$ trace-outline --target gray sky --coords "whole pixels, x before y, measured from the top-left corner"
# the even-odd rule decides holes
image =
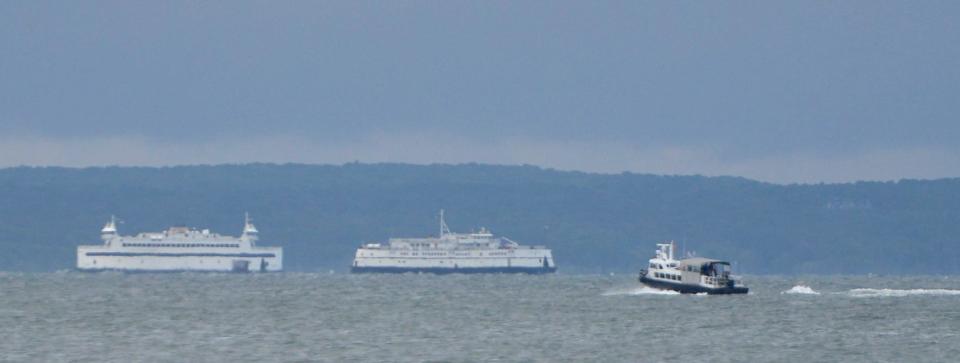
[[[873,1],[594,1],[241,2],[115,1],[84,2],[0,1],[0,165],[161,165],[260,161],[326,163],[358,161],[526,163],[561,169],[745,176],[779,183],[960,176],[960,1]]]

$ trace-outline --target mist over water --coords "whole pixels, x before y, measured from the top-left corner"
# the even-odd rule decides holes
[[[673,294],[638,286],[634,276],[407,275],[275,274],[270,275],[73,273],[0,273],[0,361],[307,361],[686,361],[794,361],[953,361],[960,353],[960,277],[802,277],[746,276],[751,293],[743,296],[697,296]]]

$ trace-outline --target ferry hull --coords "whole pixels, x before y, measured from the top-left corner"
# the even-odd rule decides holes
[[[419,273],[442,274],[495,274],[499,273],[506,274],[547,274],[556,272],[556,267],[487,267],[465,268],[425,267],[412,267],[362,266],[355,266],[350,268],[352,273]]]
[[[121,252],[108,250],[98,246],[94,247],[80,246],[78,250],[77,269],[81,271],[119,271],[143,273],[148,272],[185,272],[252,273],[275,272],[282,271],[282,250],[278,248],[264,248],[255,250],[250,253],[215,253],[209,252],[171,253],[149,252]]]
[[[746,294],[750,290],[746,287],[740,286],[713,288],[708,288],[703,286],[678,283],[672,283],[649,278],[644,275],[639,277],[639,281],[645,285],[655,288],[667,290],[671,290],[686,294],[693,294],[706,293],[711,295],[732,294]]]
[[[280,273],[280,270],[272,270],[258,271],[252,270],[248,271],[230,270],[214,270],[192,269],[138,269],[116,268],[101,268],[97,269],[87,268],[75,268],[76,271],[87,273],[103,273],[120,272],[128,274],[166,274],[189,273],[236,274],[269,273]]]

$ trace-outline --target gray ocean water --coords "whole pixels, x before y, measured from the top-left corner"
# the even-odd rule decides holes
[[[413,275],[361,275],[286,273],[273,275],[66,273],[35,274],[0,273],[0,358],[6,361],[402,361],[598,361],[609,362],[664,361],[690,362],[721,361],[960,361],[960,277],[772,277],[747,276],[752,293],[744,296],[695,296],[670,294],[637,286],[633,276]]]

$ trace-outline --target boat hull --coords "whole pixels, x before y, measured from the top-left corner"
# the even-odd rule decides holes
[[[378,266],[374,267],[368,266],[354,266],[350,268],[352,273],[418,273],[441,274],[495,274],[499,273],[504,274],[547,274],[556,272],[556,267],[488,267],[466,268],[423,267],[396,267]]]
[[[749,290],[747,287],[737,286],[710,288],[698,285],[694,285],[678,283],[673,283],[649,278],[644,275],[639,278],[639,281],[645,285],[655,288],[675,291],[686,294],[697,294],[704,293],[712,295],[733,294],[746,294]]]

